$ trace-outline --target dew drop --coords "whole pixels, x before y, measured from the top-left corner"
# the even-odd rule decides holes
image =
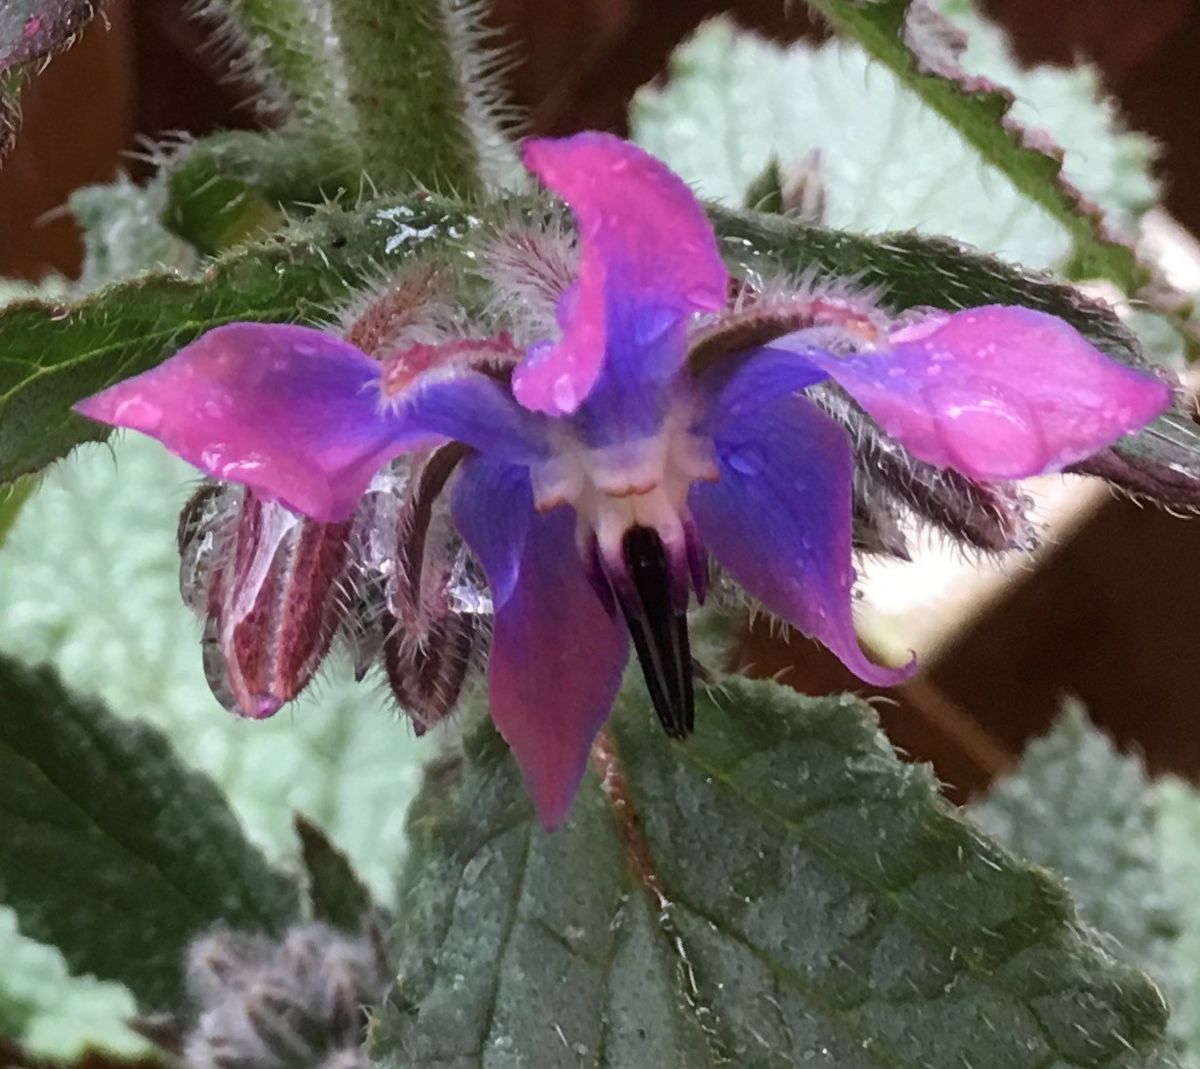
[[[110,421],[118,425],[152,433],[161,423],[163,416],[161,407],[147,400],[141,394],[136,394],[117,404]]]
[[[553,388],[553,398],[556,408],[565,413],[573,411],[578,404],[577,393],[574,382],[569,374],[562,374],[555,380]]]
[[[641,310],[637,317],[635,328],[635,336],[638,343],[648,347],[654,345],[663,339],[679,322],[679,315],[674,308],[662,306],[653,306]]]
[[[1041,467],[1044,460],[1045,443],[1035,415],[1021,398],[996,390],[983,397],[974,390],[961,390],[947,384],[939,389],[929,391],[928,398],[932,405],[939,434],[948,451],[975,474],[994,478],[1019,477]]]
[[[728,453],[725,459],[728,466],[738,473],[745,475],[756,475],[762,471],[764,462],[762,452],[758,447],[751,445],[744,445],[735,448]]]

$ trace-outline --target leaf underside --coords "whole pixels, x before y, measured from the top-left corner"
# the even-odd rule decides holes
[[[1089,723],[1081,708],[1068,707],[1048,735],[1031,743],[1014,773],[993,787],[987,798],[971,807],[971,817],[987,832],[1016,853],[1063,876],[1085,920],[1116,940],[1114,952],[1151,974],[1173,998],[1182,992],[1178,958],[1182,926],[1175,895],[1168,885],[1157,828],[1159,802],[1142,762],[1119,753],[1109,739]]]
[[[356,873],[348,857],[335,845],[321,828],[304,816],[297,814],[293,822],[300,844],[301,859],[306,877],[308,905],[312,918],[354,935],[360,934],[366,917],[374,908],[370,893]]]
[[[807,193],[807,209],[821,212],[815,221],[865,234],[916,228],[921,233],[946,235],[1032,268],[1066,268],[1072,255],[1071,235],[1059,221],[980,160],[977,151],[886,68],[851,43],[836,39],[817,44],[802,40],[785,47],[738,27],[723,17],[704,24],[672,54],[667,81],[641,87],[630,106],[630,135],[704,195],[727,203],[783,212],[784,204],[763,203],[753,183],[774,169],[776,186]],[[1020,67],[1011,55],[1002,30],[976,14],[968,20],[969,50],[964,62],[1005,82],[1019,94],[1019,109],[1063,138],[1069,172],[1124,225],[1133,226],[1156,201],[1157,189],[1148,169],[1154,152],[1148,138],[1123,130],[1093,68]]]
[[[144,1011],[181,1010],[188,1004],[183,983],[184,953],[191,940],[217,921],[242,929],[278,934],[298,916],[296,886],[274,870],[246,840],[218,789],[206,778],[182,765],[165,736],[146,724],[116,718],[99,703],[68,692],[49,669],[30,669],[0,654],[0,689],[5,705],[0,720],[0,901],[15,908],[23,933],[59,947],[74,971],[128,984]]]
[[[807,0],[807,4],[827,17],[839,33],[856,39],[869,54],[888,67],[914,92],[959,131],[984,160],[1004,173],[1021,192],[1052,214],[1072,233],[1079,268],[1086,276],[1110,278],[1128,292],[1136,291],[1145,280],[1145,271],[1137,262],[1133,248],[1110,228],[1101,209],[1084,198],[1063,176],[1062,152],[1044,132],[1024,128],[1009,115],[1015,99],[1007,89],[979,78],[972,78],[959,69],[953,49],[945,46],[946,25],[924,0]]]
[[[545,1069],[808,1065],[952,1068],[1163,1065],[1166,1010],[1154,986],[1138,971],[1113,961],[1076,918],[1062,887],[972,830],[939,796],[926,768],[901,764],[876,728],[870,711],[852,698],[805,700],[772,684],[737,681],[720,698],[701,700],[696,736],[683,746],[664,740],[643,700],[620,702],[611,726],[620,763],[608,765],[608,794],[591,772],[568,823],[551,837],[538,830],[504,745],[488,730],[468,741],[465,764],[438,769],[410,814],[413,843],[393,946],[401,982],[373,1025],[373,1065],[398,1069],[522,1066]]]

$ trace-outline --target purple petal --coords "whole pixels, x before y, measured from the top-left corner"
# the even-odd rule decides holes
[[[686,357],[681,326],[693,311],[716,311],[725,305],[727,275],[706,215],[684,182],[646,152],[611,135],[589,132],[565,139],[528,141],[524,153],[526,166],[570,205],[578,226],[582,254],[577,282],[559,304],[560,341],[534,349],[513,378],[516,398],[530,409],[558,415],[574,413],[604,373],[624,380],[632,391],[639,383],[667,381]]]
[[[808,359],[808,349],[803,352],[766,347],[756,350],[746,356],[722,360],[703,373],[698,382],[699,393],[709,404],[708,421],[718,423],[752,418],[759,406],[793,394],[825,380],[830,376]]]
[[[146,433],[212,476],[246,484],[263,496],[324,522],[339,522],[350,517],[375,472],[394,455],[455,437],[513,460],[532,460],[544,453],[534,421],[495,381],[471,371],[419,380],[409,391],[384,403],[380,388],[380,365],[351,345],[321,331],[300,326],[238,323],[211,330],[160,366],[114,386],[78,404],[75,410],[93,419]]]
[[[978,481],[1012,480],[1062,468],[1091,455],[1161,414],[1171,402],[1171,389],[1160,379],[1114,362],[1058,317],[1021,307],[986,306],[930,318],[892,334],[890,349],[839,358],[816,350],[804,350],[803,356],[836,380],[911,454],[932,464],[956,470]],[[789,338],[772,344],[788,348]]]
[[[851,544],[853,456],[849,439],[841,427],[805,399],[785,396],[748,409],[745,403],[756,373],[752,362],[721,392],[712,411],[710,427],[716,446],[719,480],[694,484],[687,499],[700,534],[713,555],[748,592],[803,633],[822,642],[855,674],[872,685],[891,686],[910,676],[915,666],[898,669],[884,668],[869,661],[859,647],[853,626]]]
[[[489,664],[489,693],[492,718],[513,751],[543,825],[550,831],[564,820],[583,775],[594,738],[608,716],[619,686],[628,651],[628,635],[608,614],[587,579],[575,544],[575,512],[563,506],[541,516],[535,512],[528,473],[519,468],[477,456],[466,459],[452,499],[454,524],[483,565],[489,579],[495,617]]]

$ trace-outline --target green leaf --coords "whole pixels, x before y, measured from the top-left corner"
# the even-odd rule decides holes
[[[607,791],[590,772],[570,819],[553,837],[538,830],[504,744],[488,729],[469,739],[464,764],[440,769],[411,813],[412,850],[393,947],[403,982],[375,1020],[372,1061],[380,1067],[654,1067],[831,1065],[853,1067],[1144,1066],[1165,1064],[1166,1009],[1145,975],[1113,960],[1077,920],[1063,887],[974,831],[940,797],[927,768],[902,764],[878,731],[869,708],[850,698],[807,700],[773,684],[737,680],[720,698],[699,701],[696,736],[681,746],[664,739],[642,697],[622,700],[612,722],[616,756],[605,762]]]
[[[742,199],[745,207],[749,210],[771,213],[783,214],[784,204],[781,167],[777,157],[773,154],[757,176],[751,180]]]
[[[911,231],[867,236],[811,225],[770,214],[732,210],[712,205],[709,210],[724,254],[737,271],[753,270],[762,274],[798,276],[811,271],[882,290],[881,303],[895,310],[929,306],[953,310],[989,303],[1019,304],[1061,317],[1115,359],[1138,366],[1146,365],[1138,340],[1107,305],[1089,299],[1076,288],[1040,272],[1030,272],[946,238],[925,236]]]
[[[69,693],[50,669],[29,669],[9,657],[0,657],[0,690],[6,712],[0,722],[0,899],[15,908],[23,932],[59,947],[74,970],[127,983],[145,1010],[179,1010],[186,1005],[182,964],[189,941],[217,921],[248,930],[279,934],[298,914],[296,887],[272,869],[246,840],[218,790],[208,779],[184,767],[163,735],[148,726],[115,718],[98,702]]]
[[[971,816],[982,828],[1018,854],[1062,875],[1084,919],[1115,938],[1127,960],[1151,973],[1172,995],[1180,991],[1174,956],[1181,931],[1176,902],[1167,885],[1157,833],[1158,805],[1143,765],[1138,759],[1119,754],[1109,739],[1091,725],[1081,707],[1069,706],[1047,736],[1030,744],[1016,772],[996,785],[985,800],[971,807]]]
[[[1103,208],[1121,227],[1132,230],[1145,212],[1160,201],[1161,189],[1153,170],[1159,148],[1150,136],[1129,129],[1104,83],[1103,71],[1091,62],[1078,62],[1071,66],[1051,65],[1022,66],[1015,57],[1005,30],[984,15],[975,0],[939,0],[937,5],[949,24],[948,30],[965,45],[958,61],[965,72],[1000,83],[1016,96],[1007,118],[1031,133],[1044,129],[1062,148],[1064,178]]]
[[[72,1058],[88,1048],[131,1054],[146,1050],[146,1043],[125,1024],[137,1012],[133,997],[122,985],[101,982],[89,977],[72,977],[60,951],[20,936],[16,917],[10,909],[0,909],[0,1005],[18,1008],[8,1019],[0,1009],[0,1034],[21,1042],[24,1047],[40,1056],[61,1059]]]
[[[243,131],[224,132],[184,146],[164,164],[168,197],[162,216],[166,226],[204,253],[213,253],[280,226],[287,211],[301,211],[359,194],[363,185],[362,160],[353,141],[328,131],[287,128],[266,134]]]
[[[1071,234],[1052,214],[980,164],[974,149],[905,87],[899,78],[851,44],[835,41],[816,46],[801,42],[785,48],[718,20],[705,25],[673,55],[668,84],[640,89],[631,108],[632,135],[706,194],[729,204],[755,204],[748,191],[773,158],[786,167],[816,153],[823,185],[827,224],[852,230],[873,231],[914,228],[924,233],[947,235],[1037,268],[1066,264],[1072,249]],[[1145,169],[1151,151],[1147,139],[1120,132],[1092,68],[1018,70],[996,28],[975,18],[967,60],[973,69],[1012,80],[1024,99],[1021,113],[1031,112],[1068,146],[1072,176],[1123,223],[1131,224],[1154,202],[1155,188]]]
[[[312,917],[354,935],[361,934],[365,917],[374,909],[370,893],[359,878],[348,857],[333,844],[322,829],[302,815],[296,814],[295,829],[300,842],[303,866],[307,876],[307,893]]]
[[[1069,708],[1046,737],[1031,744],[1016,772],[998,784],[984,801],[972,807],[972,817],[1013,851],[1064,876],[1083,917],[1111,938],[1112,952],[1146,969],[1158,980],[1172,1004],[1170,1027],[1185,1066],[1200,1066],[1200,907],[1194,890],[1200,880],[1200,792],[1177,780],[1151,783],[1139,758],[1119,754],[1078,708]]]
[[[1175,948],[1174,960],[1179,980],[1172,1015],[1173,1030],[1186,1047],[1190,1066],[1200,1066],[1200,900],[1195,892],[1200,883],[1200,793],[1192,786],[1176,780],[1168,780],[1156,785],[1157,837],[1164,874],[1177,906],[1177,916],[1183,928]]]
[[[179,239],[167,231],[159,220],[165,196],[161,182],[139,187],[124,177],[113,183],[83,186],[70,193],[68,204],[83,232],[85,255],[77,290],[85,293],[156,267],[182,269],[190,267],[194,257]]]
[[[1071,233],[1077,261],[1088,276],[1110,278],[1128,292],[1137,290],[1145,278],[1145,271],[1137,264],[1132,247],[1110,230],[1101,209],[1087,201],[1063,176],[1062,151],[1042,134],[1024,129],[1010,114],[1014,98],[1006,88],[970,77],[959,67],[953,51],[944,47],[944,30],[935,24],[938,16],[920,0],[877,0],[868,4],[855,0],[807,0],[810,6],[827,17],[838,32],[857,40],[868,54],[892,70],[900,81],[954,128],[984,161],[1003,172],[1018,190],[1060,222]]]
[[[12,526],[26,501],[37,487],[38,480],[37,476],[27,475],[6,486],[0,486],[0,548],[2,548]]]
[[[248,835],[275,863],[297,866],[293,811],[309,813],[350,857],[381,906],[394,902],[394,872],[404,853],[404,810],[419,783],[421,763],[433,749],[431,740],[419,740],[384,703],[385,687],[375,680],[356,685],[349,665],[337,655],[301,700],[271,720],[250,724],[229,715],[211,695],[202,672],[199,625],[180,601],[174,532],[178,513],[194,483],[194,472],[149,439],[115,437],[111,448],[86,447],[46,473],[41,487],[19,516],[0,559],[0,649],[31,662],[52,661],[69,686],[97,694],[110,707],[158,726],[193,765],[219,783]],[[133,998],[119,987],[70,977],[56,950],[17,937],[11,912],[0,907],[0,987],[38,1006],[22,1042],[40,1054],[69,1058],[89,1043],[105,1048],[142,1049],[120,1023],[134,1012]]]
[[[0,309],[0,483],[41,468],[79,443],[104,437],[105,429],[70,412],[69,405],[109,385],[161,362],[203,331],[230,321],[320,321],[349,296],[349,286],[470,228],[463,209],[443,200],[431,198],[381,202],[350,214],[331,209],[276,238],[230,253],[196,276],[184,278],[173,272],[153,272],[108,288],[75,303],[17,302]]]
[[[24,69],[41,62],[69,47],[86,24],[91,20],[99,6],[96,0],[6,0],[0,7],[0,159],[10,150],[19,124],[19,95]]]

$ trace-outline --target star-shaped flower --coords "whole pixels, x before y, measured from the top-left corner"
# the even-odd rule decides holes
[[[503,343],[483,341],[411,346],[381,363],[329,333],[298,326],[237,323],[212,330],[160,366],[78,405],[85,416],[150,434],[212,476],[243,483],[258,496],[327,524],[349,521],[377,470],[398,455],[456,442],[468,447],[451,489],[452,522],[486,572],[495,615],[489,666],[490,713],[518,759],[542,822],[552,828],[564,818],[619,686],[631,637],[656,709],[669,734],[685,737],[693,727],[692,670],[686,615],[690,598],[704,599],[709,554],[762,605],[826,646],[865,682],[888,686],[910,673],[870,662],[858,645],[852,622],[852,443],[845,429],[803,392],[826,381],[836,384],[914,458],[986,483],[1060,470],[1148,423],[1171,403],[1167,383],[1109,360],[1062,320],[1027,308],[991,306],[926,316],[836,352],[817,344],[822,334],[802,330],[741,351],[688,360],[696,324],[718,322],[728,305],[729,279],[705,213],[681,179],[640,149],[605,134],[586,133],[568,139],[528,141],[524,162],[574,213],[581,253],[577,276],[558,304],[558,331],[505,367]]]

